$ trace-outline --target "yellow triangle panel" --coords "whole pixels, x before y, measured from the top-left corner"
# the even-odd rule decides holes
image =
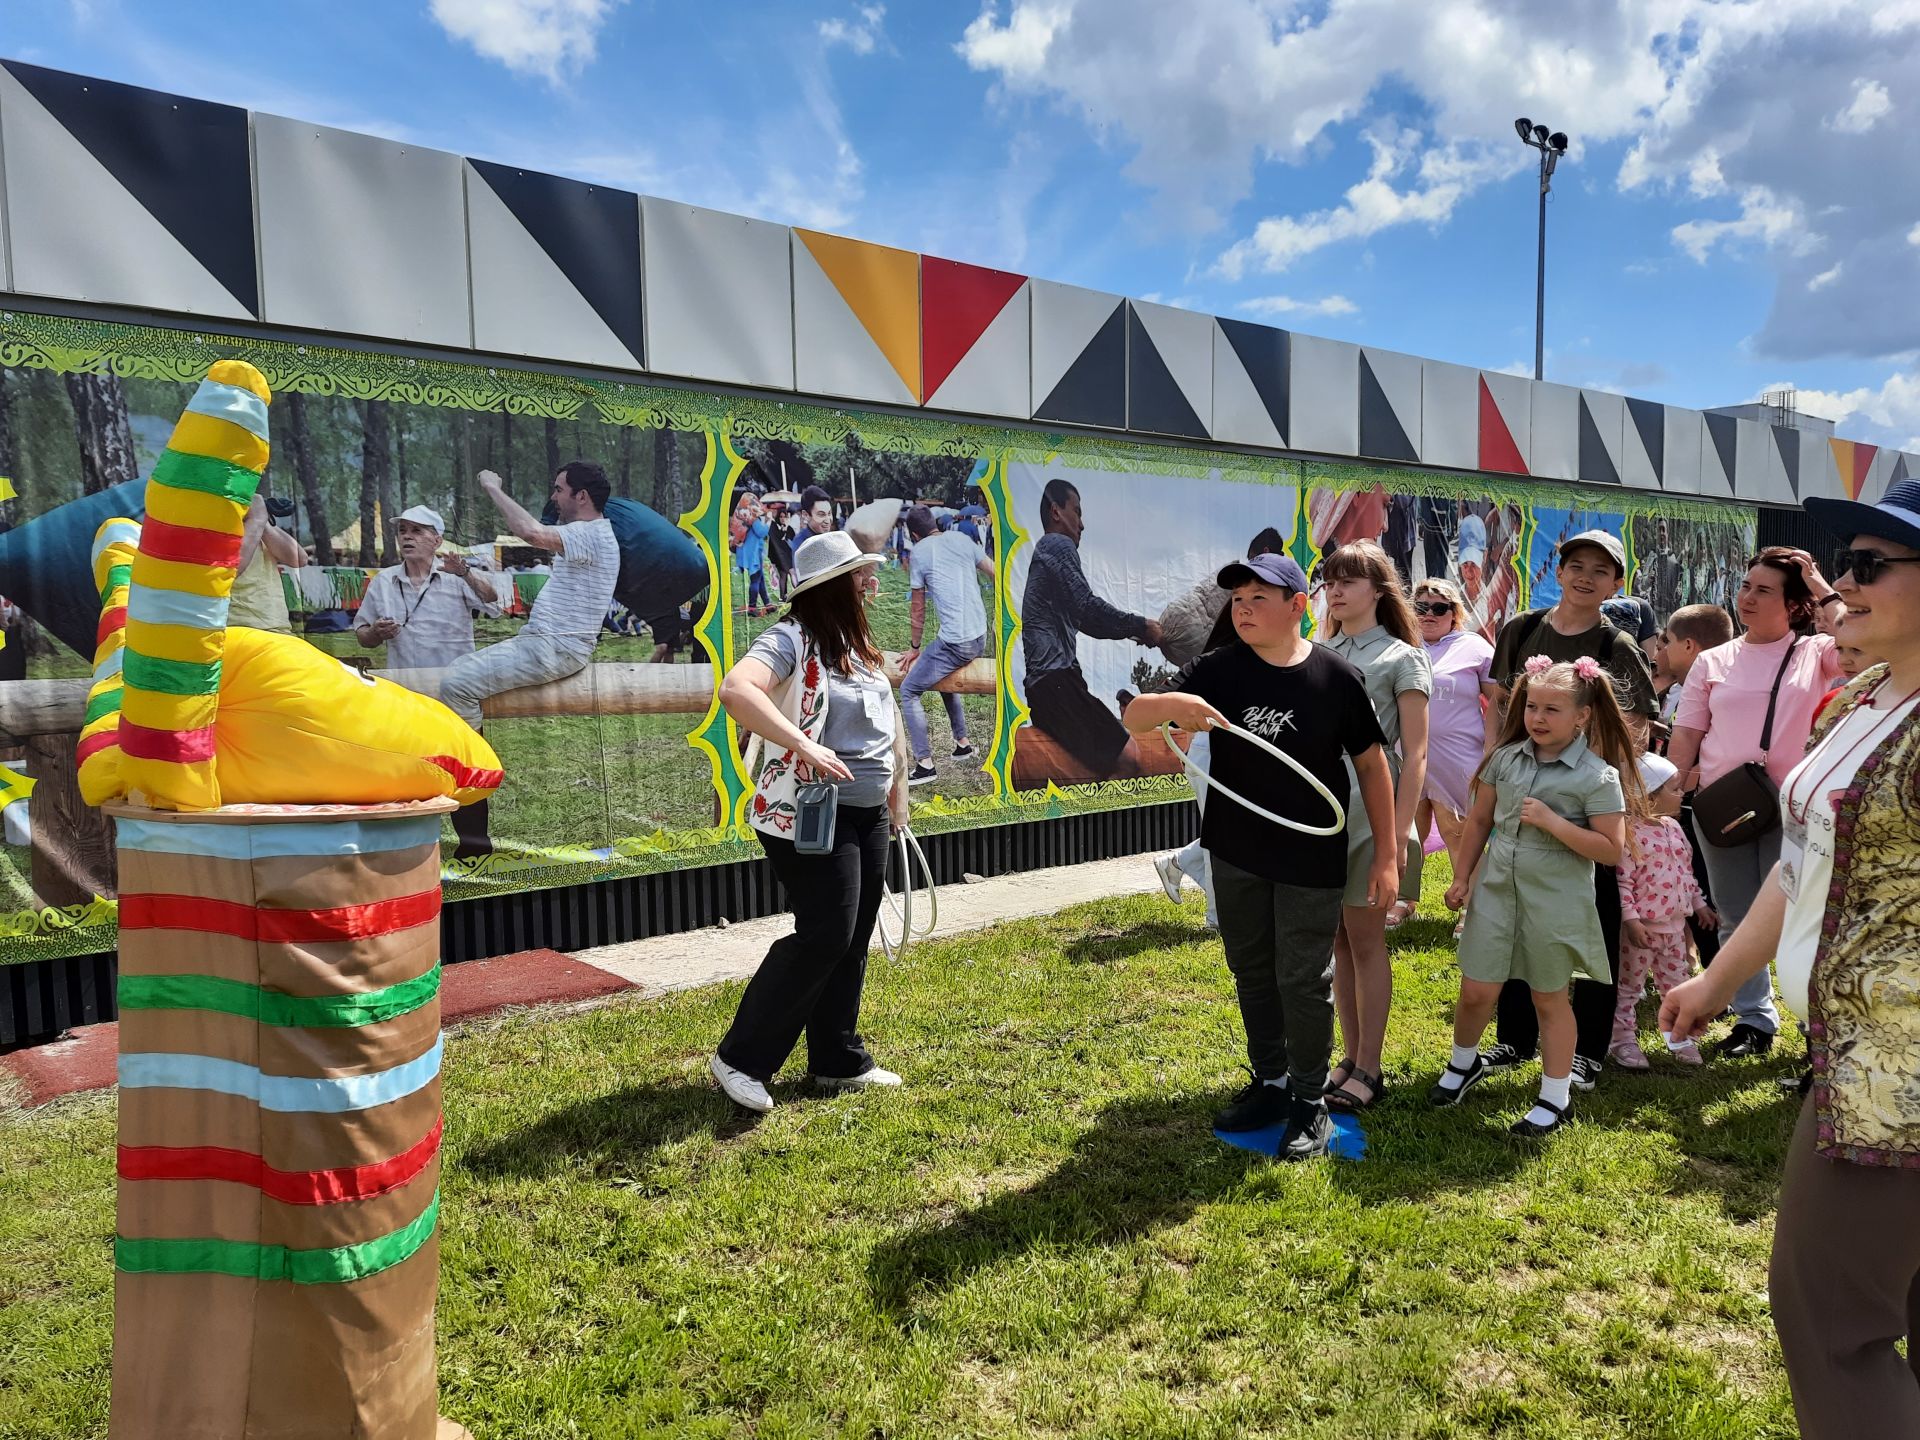
[[[919,288],[920,255],[912,252],[797,228],[795,232],[916,400],[922,400]]]

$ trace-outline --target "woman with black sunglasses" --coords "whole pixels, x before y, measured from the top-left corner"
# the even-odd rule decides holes
[[[1424,858],[1424,842],[1430,828],[1437,829],[1459,874],[1472,867],[1473,859],[1459,854],[1472,780],[1483,756],[1484,721],[1482,687],[1488,680],[1494,647],[1482,636],[1468,627],[1464,596],[1450,580],[1429,577],[1415,584],[1412,601],[1420,638],[1432,666],[1433,688],[1430,703],[1428,757],[1424,794],[1415,813],[1415,832],[1422,843],[1409,854],[1398,902],[1387,918],[1391,929],[1410,915],[1419,898]]]
[[[1807,752],[1782,786],[1783,856],[1742,924],[1704,973],[1669,992],[1661,1008],[1660,1029],[1677,1038],[1699,1034],[1748,978],[1763,975],[1776,954],[1782,996],[1807,1021],[1814,1081],[1788,1148],[1768,1287],[1802,1436],[1809,1440],[1920,1435],[1920,642],[1920,479],[1891,485],[1880,504],[1812,499],[1806,510],[1849,544],[1834,566],[1843,607],[1837,638],[1885,659],[1853,680],[1824,713]]]

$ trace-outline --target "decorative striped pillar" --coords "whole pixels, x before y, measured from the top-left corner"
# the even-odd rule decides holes
[[[114,805],[120,868],[119,1174],[111,1433],[115,1440],[432,1440],[437,1430],[434,1330],[440,1137],[439,832],[451,799],[373,806],[258,806],[185,814]]]

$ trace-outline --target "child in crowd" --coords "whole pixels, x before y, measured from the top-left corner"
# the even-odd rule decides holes
[[[1664,757],[1643,753],[1637,762],[1652,815],[1630,818],[1617,876],[1622,910],[1622,946],[1617,1005],[1608,1056],[1623,1069],[1644,1071],[1650,1064],[1638,1041],[1637,1007],[1650,971],[1661,996],[1691,976],[1686,920],[1689,913],[1703,930],[1716,930],[1719,922],[1694,877],[1692,847],[1677,817],[1682,803],[1678,769]],[[1702,1057],[1693,1040],[1667,1041],[1672,1058],[1685,1065],[1700,1066]]]
[[[1832,699],[1865,669],[1877,662],[1876,658],[1869,655],[1858,646],[1841,643],[1835,646],[1835,655],[1841,674],[1840,682],[1824,694],[1815,712],[1816,724]]]
[[[1460,853],[1485,856],[1475,877],[1457,876],[1445,896],[1450,909],[1468,908],[1458,956],[1462,974],[1451,1061],[1428,1097],[1435,1106],[1452,1106],[1489,1072],[1477,1046],[1508,979],[1526,981],[1540,1029],[1542,1068],[1539,1098],[1510,1131],[1519,1137],[1543,1137],[1562,1126],[1569,1110],[1577,1026],[1567,991],[1576,973],[1609,984],[1607,950],[1594,897],[1594,866],[1619,864],[1628,808],[1645,814],[1645,797],[1633,761],[1636,751],[1607,673],[1593,658],[1557,663],[1538,655],[1525,663],[1494,748],[1478,772]]]

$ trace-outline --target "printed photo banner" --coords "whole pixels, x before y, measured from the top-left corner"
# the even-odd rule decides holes
[[[1411,580],[1442,573],[1462,586],[1479,629],[1551,600],[1556,539],[1596,524],[1623,536],[1637,592],[1660,614],[1697,599],[1726,604],[1755,536],[1755,511],[1731,504],[1459,474],[1318,462],[717,395],[694,390],[11,312],[0,319],[0,469],[17,491],[0,509],[0,964],[112,949],[118,912],[106,824],[79,801],[74,772],[103,603],[89,552],[103,521],[140,516],[143,487],[192,388],[215,359],[246,360],[271,386],[271,461],[260,488],[283,538],[278,594],[251,621],[289,630],[343,663],[434,694],[448,655],[509,639],[526,621],[548,579],[550,557],[517,541],[476,481],[486,469],[536,512],[558,467],[578,457],[600,464],[611,483],[622,578],[588,666],[569,680],[494,697],[483,727],[508,776],[489,808],[469,807],[442,834],[447,901],[745,859],[759,853],[742,820],[752,789],[739,732],[717,704],[718,677],[777,621],[792,549],[810,524],[843,528],[884,561],[870,617],[934,777],[912,789],[920,833],[1189,796],[1173,757],[1114,738],[1125,697],[1164,684],[1206,639],[1221,600],[1209,583],[1221,565],[1258,547],[1283,548],[1306,565],[1349,538],[1378,538]],[[476,571],[493,601],[466,606],[472,628],[414,625],[423,587],[465,585],[460,570]],[[420,505],[438,515],[445,535],[431,571],[403,582],[395,521]],[[916,543],[907,520],[921,506],[935,529]],[[1078,535],[1048,490],[1078,505]],[[401,626],[391,639],[373,633],[380,617]],[[917,594],[921,650],[911,653]]]

